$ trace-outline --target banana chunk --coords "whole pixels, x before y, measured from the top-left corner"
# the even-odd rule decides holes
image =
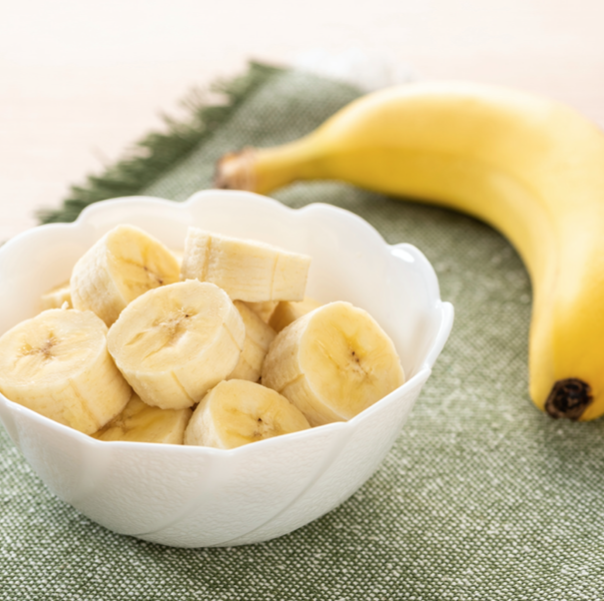
[[[179,409],[189,407],[200,401],[206,391],[228,376],[238,363],[245,338],[245,326],[239,313],[226,293],[213,284],[190,280],[153,289],[129,303],[109,330],[108,348],[120,370],[144,403],[164,409]]]
[[[134,394],[122,412],[104,427],[92,436],[98,440],[160,443],[167,444],[183,444],[185,429],[192,414],[191,409],[167,410],[149,406]]]
[[[170,249],[177,262],[179,266],[179,271],[180,269],[180,265],[182,264],[182,260],[184,253],[184,251],[180,249]]]
[[[276,336],[276,332],[267,324],[251,309],[243,301],[234,301],[235,306],[239,312],[245,325],[246,335],[239,361],[234,370],[227,379],[235,379],[248,380],[254,382],[258,381],[261,374],[263,361],[268,351],[269,346]]]
[[[404,374],[394,344],[373,318],[365,311],[346,302],[340,301],[324,305],[298,319],[279,333],[272,344],[263,364],[262,384],[274,389],[287,398],[302,411],[312,426],[350,419],[404,383]]]
[[[118,225],[99,240],[81,257],[74,267],[70,282],[73,307],[80,310],[92,310],[109,326],[117,319],[121,311],[133,300],[148,290],[179,281],[179,264],[173,253],[159,241],[136,227],[128,225]]]
[[[63,308],[65,303],[67,303],[66,308],[72,308],[71,293],[69,282],[67,281],[49,290],[41,296],[41,310],[56,309]]]
[[[53,420],[88,434],[96,432],[121,411],[129,400],[132,391],[118,370],[108,352],[106,338],[107,328],[101,319],[89,311],[51,309],[43,312],[31,319],[22,322],[7,332],[0,339],[0,391],[8,398]]]
[[[268,323],[272,315],[272,314],[279,302],[280,301],[264,301],[262,302],[250,302],[246,303],[255,313],[259,315],[264,322]]]
[[[296,302],[286,301],[282,301],[278,303],[269,320],[269,324],[277,333],[300,317],[321,306],[321,303],[309,297],[305,297],[303,301]]]
[[[195,410],[185,431],[184,444],[206,446],[224,449],[229,449],[272,437],[310,428],[309,423],[299,410],[280,394],[259,384],[244,380],[229,380],[219,384],[208,393]]]
[[[214,283],[227,292],[231,298],[251,302],[290,300],[303,300],[311,258],[306,255],[285,251],[261,242],[239,239],[206,232],[201,229],[190,227],[187,234],[181,270],[181,279],[195,279]]]

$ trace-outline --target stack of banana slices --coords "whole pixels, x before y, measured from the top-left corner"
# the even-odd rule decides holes
[[[404,373],[392,341],[367,312],[341,300],[323,305],[304,296],[311,258],[264,244],[189,228],[182,253],[172,251],[155,238],[132,225],[118,225],[99,240],[77,261],[69,281],[45,293],[40,302],[42,313],[13,327],[0,338],[0,390],[6,397],[56,421],[102,440],[199,445],[226,449],[336,421],[350,419],[404,383]]]

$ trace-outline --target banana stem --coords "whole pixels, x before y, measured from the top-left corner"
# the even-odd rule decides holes
[[[311,145],[307,144],[306,137],[294,142],[275,147],[261,149],[249,147],[238,152],[226,154],[217,162],[214,183],[215,188],[247,190],[258,193],[265,194],[299,180],[316,178],[318,174],[316,150]]]

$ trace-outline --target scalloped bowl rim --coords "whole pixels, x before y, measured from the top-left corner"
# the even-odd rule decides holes
[[[160,206],[180,207],[184,211],[188,208],[209,201],[218,193],[222,196],[231,196],[252,202],[263,203],[275,210],[290,213],[305,213],[321,210],[337,212],[359,223],[389,249],[402,248],[416,260],[422,263],[428,283],[442,312],[440,325],[436,335],[420,368],[399,387],[348,421],[336,422],[320,426],[323,431],[328,428],[353,430],[358,422],[364,420],[392,397],[414,386],[417,380],[427,378],[435,361],[449,336],[453,320],[453,306],[449,302],[441,301],[437,278],[433,268],[422,252],[411,244],[389,245],[377,230],[361,217],[347,210],[324,203],[312,203],[298,209],[288,207],[273,199],[248,192],[217,190],[207,190],[196,193],[181,203],[154,197],[140,196],[121,197],[98,202],[86,207],[74,222],[45,224],[28,230],[8,241],[0,251],[0,255],[30,236],[35,236],[42,230],[71,228],[75,230],[90,222],[94,217],[126,202]],[[68,436],[92,448],[101,449],[109,445],[126,449],[143,448],[154,443],[115,441],[100,441],[67,426],[54,421],[28,408],[11,401],[0,393],[0,401],[14,412],[21,412],[63,436]],[[219,455],[245,453],[249,448],[249,444],[232,449],[219,449],[197,446],[165,445],[169,452]],[[258,441],[255,445],[278,446],[291,437],[313,437],[318,429],[311,429]]]

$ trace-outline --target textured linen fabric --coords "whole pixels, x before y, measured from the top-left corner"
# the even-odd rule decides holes
[[[604,600],[604,422],[574,423],[553,420],[533,407],[527,393],[527,342],[531,303],[530,281],[520,260],[506,240],[487,226],[455,212],[392,199],[334,183],[297,184],[274,195],[285,204],[296,208],[311,202],[328,202],[355,212],[373,224],[390,243],[411,242],[421,249],[433,264],[439,277],[442,298],[455,304],[456,318],[452,334],[394,447],[371,479],[350,499],[324,517],[288,535],[265,543],[233,548],[180,549],[164,547],[112,533],[84,517],[49,493],[0,428],[0,600],[289,600],[560,600]],[[243,102],[225,124],[184,160],[158,176],[156,182],[142,193],[180,200],[210,185],[214,162],[223,152],[249,145],[269,145],[293,139],[315,128],[330,114],[360,94],[354,88],[297,72],[277,73]]]

